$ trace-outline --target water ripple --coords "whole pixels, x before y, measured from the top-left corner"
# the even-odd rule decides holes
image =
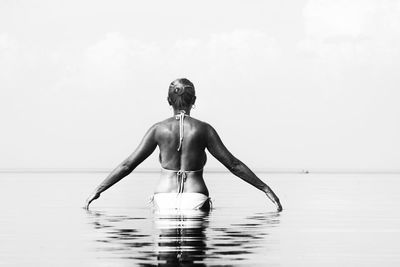
[[[279,224],[279,213],[256,213],[249,216],[236,218],[233,223],[227,223],[225,227],[209,225],[214,222],[213,213],[198,212],[189,214],[150,214],[142,217],[123,215],[114,215],[104,212],[89,212],[90,223],[97,232],[94,240],[96,244],[96,251],[105,253],[102,257],[132,261],[139,266],[179,266],[183,265],[198,266],[221,266],[220,264],[212,265],[218,262],[224,262],[225,266],[233,266],[248,259],[254,253],[263,246],[269,234],[268,229]]]

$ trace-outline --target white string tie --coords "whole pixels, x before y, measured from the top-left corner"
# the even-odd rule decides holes
[[[179,144],[177,150],[178,151],[180,151],[181,150],[184,136],[184,119],[186,115],[184,110],[181,110],[179,114],[174,116],[177,119],[179,119],[179,132],[180,136],[179,137]]]
[[[178,190],[178,194],[183,193],[184,189],[184,184],[187,178],[187,172],[182,170],[179,170],[177,173]]]

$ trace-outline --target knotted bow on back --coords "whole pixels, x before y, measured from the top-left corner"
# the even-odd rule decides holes
[[[177,175],[178,189],[178,194],[184,192],[184,184],[187,178],[187,172],[182,170],[178,170],[180,171],[177,171]]]

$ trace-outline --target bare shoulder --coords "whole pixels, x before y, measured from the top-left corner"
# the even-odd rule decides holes
[[[196,125],[197,130],[201,131],[203,133],[207,134],[210,129],[211,128],[212,128],[210,124],[208,123],[195,118],[191,117],[191,121]]]
[[[222,141],[219,135],[215,129],[212,125],[208,123],[204,123],[204,129],[207,140],[207,143],[212,146],[215,146],[221,143],[222,143]]]
[[[216,131],[212,125],[206,122],[201,122],[202,124],[202,126],[207,135],[211,135],[216,134]]]
[[[156,135],[166,131],[171,131],[171,122],[174,120],[171,118],[170,118],[154,123],[150,128],[150,130],[154,132]]]

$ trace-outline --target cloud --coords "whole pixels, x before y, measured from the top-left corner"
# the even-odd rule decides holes
[[[306,39],[299,44],[300,49],[309,54],[331,62],[342,63],[341,67],[345,66],[350,67],[369,64],[389,64],[393,61],[393,57],[399,57],[400,41],[400,1],[382,0],[329,1],[310,0],[303,10],[303,14],[305,21],[305,27]]]
[[[254,30],[238,30],[230,33],[215,34],[211,37],[206,46],[208,50],[208,55],[216,71],[232,68],[239,74],[245,77],[256,73],[262,68],[274,65],[274,61],[281,55],[280,49],[275,39],[260,31]]]
[[[80,67],[88,83],[97,86],[102,85],[107,86],[116,82],[125,82],[140,77],[139,73],[143,70],[157,63],[156,59],[160,57],[160,49],[156,44],[141,41],[129,38],[118,32],[113,32],[111,33],[107,33],[103,39],[92,45],[87,48],[83,56],[83,61]]]
[[[395,123],[399,113],[397,102],[398,97],[399,33],[399,1],[307,1],[302,18],[293,17],[297,27],[284,27],[279,23],[272,25],[258,25],[242,29],[233,29],[235,22],[219,32],[206,29],[182,32],[180,40],[162,39],[161,29],[136,35],[135,31],[117,27],[118,31],[88,33],[85,29],[69,28],[74,34],[66,35],[65,39],[49,37],[47,30],[30,41],[32,33],[24,28],[25,37],[14,32],[0,34],[1,106],[4,138],[0,145],[5,148],[1,159],[4,166],[109,166],[131,151],[151,122],[159,120],[169,113],[166,97],[168,84],[175,78],[184,76],[192,80],[198,89],[198,106],[193,115],[214,125],[222,134],[227,145],[257,166],[321,166],[325,165],[346,166],[364,162],[366,150],[370,149],[369,163],[382,162],[382,166],[395,166],[397,157],[399,128]],[[304,25],[304,37],[297,45],[292,41],[300,35],[298,25]],[[261,152],[243,149],[243,143],[259,148]],[[251,139],[240,139],[251,132]],[[270,31],[281,33],[271,37]],[[262,151],[271,151],[260,156]],[[319,156],[329,154],[327,158]]]
[[[59,78],[52,87],[42,94],[41,102],[45,116],[51,116],[45,110],[57,110],[67,117],[72,113],[81,119],[97,118],[101,120],[122,117],[126,112],[133,113],[148,108],[142,99],[152,99],[156,95],[164,95],[170,81],[178,77],[186,77],[195,80],[211,81],[213,85],[202,91],[205,96],[212,95],[211,99],[224,99],[230,89],[245,83],[250,90],[256,90],[259,80],[265,76],[266,69],[275,67],[281,53],[276,41],[262,31],[244,29],[207,35],[202,38],[187,38],[168,43],[144,41],[120,32],[111,32],[104,35],[95,42],[82,49],[80,54],[73,55],[69,52],[62,51],[55,57],[63,67]],[[102,116],[97,116],[109,101],[114,101],[119,104]],[[160,96],[151,103],[163,105],[166,100]],[[90,110],[86,109],[90,105]]]
[[[263,77],[265,68],[274,66],[274,60],[278,60],[280,52],[277,42],[262,31],[244,29],[193,38],[184,38],[171,42],[154,42],[136,38],[126,33],[118,32],[110,32],[88,45],[81,43],[76,48],[55,47],[43,53],[37,47],[21,48],[20,57],[15,61],[21,65],[34,59],[34,63],[28,68],[20,66],[10,75],[14,80],[14,87],[23,88],[17,91],[10,90],[6,93],[15,100],[5,106],[3,110],[14,110],[13,118],[19,117],[19,132],[30,132],[30,145],[25,148],[19,146],[18,151],[24,151],[28,163],[30,154],[26,150],[35,151],[37,144],[44,143],[48,145],[42,149],[48,154],[55,153],[59,143],[67,151],[79,150],[88,154],[100,148],[122,154],[131,149],[126,146],[126,141],[131,145],[140,139],[151,121],[159,121],[162,108],[167,114],[166,92],[169,82],[175,78],[185,76],[193,80],[199,89],[199,97],[208,101],[202,101],[203,108],[199,112],[207,120],[220,105],[220,101],[225,100],[232,90],[244,84],[254,91],[258,82],[254,76]],[[225,103],[226,110],[231,110],[244,117],[236,108],[245,92],[237,89],[238,94]],[[27,80],[15,79],[25,70],[30,73],[30,83],[27,87]],[[43,160],[43,164],[59,164],[50,158]],[[79,165],[79,158],[75,161],[65,158],[66,163],[73,161],[72,165]],[[130,116],[135,116],[135,124],[127,123]],[[7,125],[13,125],[13,120],[6,118]],[[110,140],[121,140],[115,149],[115,142]],[[222,116],[214,120],[227,120]],[[232,128],[237,123],[232,120]],[[145,116],[137,115],[146,112]],[[46,77],[42,80],[36,77]],[[203,85],[196,82],[201,80]]]
[[[125,91],[130,87],[137,85],[144,90],[154,90],[154,88],[164,88],[173,79],[177,77],[185,77],[202,80],[207,80],[215,82],[215,86],[230,86],[239,84],[246,80],[246,84],[260,78],[264,77],[267,70],[275,67],[281,55],[281,50],[275,39],[258,30],[242,29],[229,32],[216,33],[200,38],[186,38],[167,43],[143,41],[122,33],[116,32],[107,33],[98,41],[85,48],[80,60],[78,60],[72,68],[77,71],[58,83],[60,88],[78,88],[98,94],[106,93],[113,94]],[[152,79],[153,72],[157,74],[157,79]]]
[[[303,13],[306,19],[305,23],[305,27],[307,35],[316,37],[317,38],[328,38],[334,36],[342,36],[357,37],[361,35],[365,29],[367,22],[366,18],[372,15],[376,4],[372,1],[345,1],[341,0],[335,1],[330,1],[310,0],[304,8]]]
[[[229,70],[244,75],[249,74],[257,70],[259,66],[271,64],[270,61],[280,56],[280,50],[275,40],[260,31],[243,29],[230,32],[226,32],[210,35],[204,38],[190,38],[178,40],[171,44],[153,43],[136,40],[117,32],[113,33],[108,33],[103,39],[92,45],[87,49],[84,58],[84,67],[87,71],[87,73],[94,72],[96,77],[109,78],[113,76],[117,79],[121,79],[125,75],[130,75],[152,69],[165,69],[171,72],[188,72],[183,69],[187,68],[193,72],[204,71],[219,73],[222,70]]]

